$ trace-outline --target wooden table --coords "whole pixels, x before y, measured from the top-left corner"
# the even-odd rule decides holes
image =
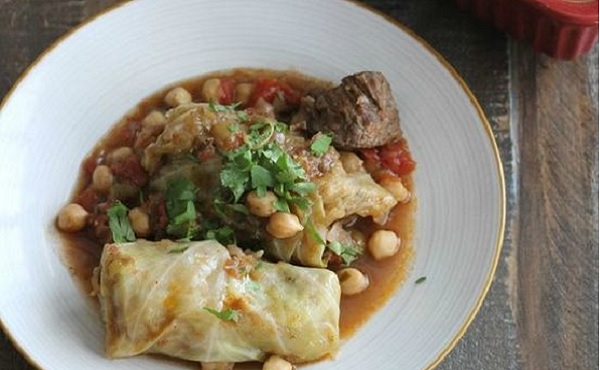
[[[527,45],[512,41],[503,34],[459,11],[449,1],[421,0],[372,0],[367,3],[408,25],[446,57],[464,78],[480,102],[492,126],[499,146],[507,180],[508,210],[504,247],[493,285],[479,313],[464,337],[438,368],[444,369],[598,369],[598,46],[589,54],[573,62],[557,61],[536,53]],[[23,71],[46,48],[62,34],[120,0],[0,0],[0,96],[4,96]],[[5,335],[0,335],[0,369],[33,369],[13,347]]]

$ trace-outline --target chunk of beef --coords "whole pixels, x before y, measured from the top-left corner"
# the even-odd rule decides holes
[[[303,99],[300,113],[294,119],[293,124],[297,127],[301,127],[312,133],[319,132],[331,132],[333,136],[333,143],[337,148],[349,150],[353,149],[377,147],[401,138],[401,133],[397,108],[389,84],[381,72],[364,71],[343,78],[340,85],[315,96],[308,96]]]

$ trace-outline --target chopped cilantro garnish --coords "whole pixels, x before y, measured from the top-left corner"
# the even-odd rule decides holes
[[[415,284],[420,284],[426,281],[426,276],[422,276],[418,278],[415,282]]]
[[[248,131],[245,137],[245,144],[232,151],[224,152],[224,161],[220,175],[221,185],[230,191],[233,205],[238,203],[247,191],[255,190],[258,196],[264,196],[268,190],[272,190],[278,198],[274,203],[274,207],[280,212],[290,212],[290,207],[293,203],[302,210],[306,211],[310,206],[310,202],[306,197],[312,192],[316,190],[316,184],[307,181],[305,172],[303,167],[272,139],[273,133],[287,130],[287,125],[273,121],[260,121],[249,127]]]
[[[360,256],[360,252],[355,246],[351,245],[342,245],[342,250],[340,256],[342,259],[345,265],[349,265]]]
[[[239,318],[238,312],[235,310],[228,309],[226,310],[218,311],[212,308],[208,307],[204,307],[204,311],[205,310],[213,315],[218,318],[224,321],[232,321],[237,322]]]
[[[220,175],[221,185],[229,189],[232,193],[234,197],[234,202],[237,202],[242,196],[248,187],[249,181],[248,171],[244,170],[245,169],[237,167],[234,162],[229,162],[224,165],[221,171]]]
[[[167,233],[180,238],[189,240],[196,236],[197,230],[197,215],[194,203],[196,199],[196,194],[197,190],[194,184],[188,178],[180,177],[168,182],[166,192],[166,207],[169,223],[167,226]]]
[[[290,208],[286,199],[282,198],[277,198],[273,203],[274,208],[278,211],[281,212],[291,213],[290,212]]]
[[[254,164],[251,168],[250,174],[251,176],[251,182],[252,188],[256,189],[259,196],[263,196],[266,192],[267,187],[273,187],[275,181],[272,174],[269,170],[262,166],[258,164]]]
[[[335,254],[341,257],[344,265],[349,265],[360,256],[362,252],[357,246],[350,244],[334,241],[327,243],[321,236],[312,222],[308,221],[305,228],[311,238],[316,242],[327,247],[331,251]]]
[[[249,148],[254,150],[259,149],[268,143],[272,137],[275,130],[275,122],[268,120],[270,121],[260,121],[252,125],[249,129],[248,134],[245,138],[245,141]]]
[[[248,114],[244,111],[236,111],[237,118],[242,122],[244,122],[248,121]]]
[[[341,243],[337,241],[333,241],[327,244],[327,248],[328,248],[337,255],[341,257],[344,265],[349,265],[355,260],[356,260],[361,253],[356,246],[349,244]]]
[[[107,212],[108,220],[109,225],[114,242],[117,243],[131,242],[136,240],[135,234],[127,216],[128,208],[124,204],[117,200]]]
[[[172,254],[179,254],[185,252],[189,247],[189,245],[185,245],[185,246],[169,250],[167,253]]]
[[[311,152],[316,155],[322,155],[327,152],[329,148],[332,141],[332,137],[330,135],[318,133],[316,136],[310,147]]]
[[[179,214],[173,218],[173,223],[176,225],[180,225],[185,223],[188,222],[194,221],[196,217],[196,213],[193,201],[187,199],[186,204],[186,208],[184,212]]]
[[[316,184],[312,182],[298,182],[290,186],[290,190],[295,192],[299,194],[300,195],[305,196],[312,192],[316,191]]]
[[[326,243],[324,239],[321,236],[314,225],[310,220],[308,223],[307,221],[305,228],[311,238],[316,242],[320,244],[325,245]]]
[[[207,230],[205,233],[205,240],[215,240],[224,245],[234,244],[236,243],[235,234],[233,229],[227,226],[223,226],[223,227],[212,229]]]
[[[238,122],[231,122],[227,128],[230,133],[239,133],[241,130],[240,126]]]
[[[230,105],[222,105],[215,102],[211,100],[208,104],[209,108],[210,109],[215,112],[223,112],[234,111],[237,107],[241,105],[241,101]]]

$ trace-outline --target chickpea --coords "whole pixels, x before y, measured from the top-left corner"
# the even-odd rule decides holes
[[[167,120],[165,116],[162,112],[155,110],[154,110],[149,113],[146,116],[142,121],[141,123],[142,127],[147,127],[151,128],[164,126],[166,124]],[[191,100],[191,95],[190,97],[190,102]]]
[[[355,153],[349,152],[340,152],[340,159],[343,167],[345,171],[349,174],[359,172],[364,172],[363,162]]]
[[[106,193],[110,192],[111,187],[113,183],[113,176],[112,172],[108,166],[104,165],[98,165],[95,169],[92,175],[92,186],[95,190],[99,192]]]
[[[75,232],[80,230],[84,228],[86,224],[88,213],[82,206],[76,203],[70,203],[61,209],[58,214],[57,225],[60,230],[68,232]]]
[[[337,272],[340,283],[342,295],[354,295],[363,292],[369,285],[369,281],[366,275],[365,276],[362,272],[355,268],[345,268]]]
[[[234,95],[234,100],[237,102],[241,102],[245,106],[248,102],[253,92],[254,88],[254,84],[250,83],[239,83],[235,86]]]
[[[221,81],[217,78],[212,78],[205,81],[202,87],[202,91],[201,92],[203,100],[207,102],[212,101],[218,103],[220,99],[221,93]]]
[[[271,191],[267,191],[263,197],[259,197],[255,191],[251,191],[246,198],[246,205],[250,213],[260,217],[268,217],[274,214],[276,211],[273,204],[277,200],[277,196]]]
[[[269,221],[266,227],[267,232],[276,238],[282,239],[288,238],[293,236],[304,229],[297,216],[293,214],[284,212],[276,212],[270,216]]]
[[[192,102],[192,97],[190,93],[185,89],[181,87],[175,87],[166,94],[164,98],[164,102],[171,107],[175,107],[184,104]]]
[[[108,154],[106,158],[107,163],[112,164],[110,163],[115,163],[120,162],[129,157],[135,154],[131,147],[121,147],[116,149],[115,149]]]
[[[402,183],[401,179],[395,177],[389,176],[385,176],[380,179],[379,184],[381,186],[394,196],[397,201],[401,203],[404,203],[410,200],[411,194]]]
[[[271,355],[268,360],[264,362],[262,369],[263,370],[291,370],[293,369],[293,365],[287,361],[276,355]]]
[[[147,237],[150,233],[150,222],[149,215],[145,212],[139,207],[131,209],[128,213],[128,218],[135,233],[139,237]]]
[[[392,231],[388,230],[376,230],[371,236],[368,241],[367,246],[371,254],[376,260],[380,260],[385,258],[390,257],[397,253],[400,247],[401,242],[399,237]]]

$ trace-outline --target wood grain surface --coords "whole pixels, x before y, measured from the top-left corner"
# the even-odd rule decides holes
[[[559,61],[534,53],[528,45],[512,41],[502,33],[456,9],[451,2],[438,0],[370,0],[365,3],[406,24],[435,48],[457,69],[479,100],[492,126],[500,149],[507,182],[507,225],[502,254],[495,279],[481,309],[463,338],[440,365],[438,369],[528,369],[598,369],[598,44],[589,54],[571,62]],[[4,96],[30,63],[58,38],[70,29],[119,1],[115,0],[0,0],[0,96]],[[23,370],[34,369],[12,345],[6,335],[0,334],[0,370],[8,369]]]

